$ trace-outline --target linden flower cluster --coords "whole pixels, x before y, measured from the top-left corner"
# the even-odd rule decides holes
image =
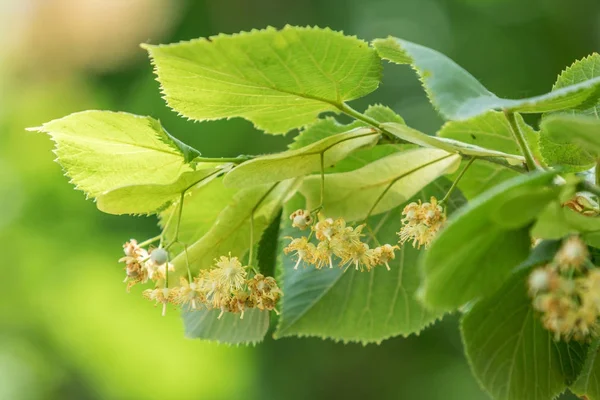
[[[347,226],[345,221],[340,218],[335,220],[319,215],[319,221],[312,227],[312,231],[309,237],[291,238],[291,242],[284,250],[285,254],[293,253],[298,258],[294,269],[297,269],[301,262],[315,266],[318,270],[326,267],[333,268],[333,255],[339,259],[338,265],[341,267],[354,265],[356,270],[369,271],[379,265],[384,265],[390,270],[388,262],[396,257],[394,251],[399,247],[387,244],[371,249],[368,244],[362,241],[364,225],[353,227]],[[308,210],[298,210],[290,215],[292,226],[303,230],[312,224],[312,218]],[[310,237],[315,234],[318,244],[310,243]]]
[[[243,318],[245,310],[251,308],[277,311],[275,307],[282,294],[274,278],[264,276],[258,273],[251,277],[248,276],[247,266],[243,266],[237,257],[231,257],[221,256],[215,263],[214,267],[208,270],[201,270],[198,276],[190,281],[182,276],[179,281],[179,286],[167,287],[167,271],[174,271],[174,266],[168,262],[168,254],[166,250],[159,248],[149,252],[139,246],[133,238],[123,246],[126,256],[119,261],[126,263],[126,281],[128,290],[137,283],[145,283],[149,280],[155,281],[155,289],[147,289],[142,293],[145,298],[158,304],[162,304],[162,313],[164,317],[168,303],[177,306],[186,306],[193,310],[204,309],[217,309],[221,310],[218,319],[226,312],[237,313]]]
[[[403,226],[398,234],[400,237],[400,243],[403,244],[408,241],[412,241],[413,247],[418,248],[422,246],[428,247],[446,220],[446,215],[444,210],[435,197],[431,197],[429,202],[421,203],[421,201],[408,204],[402,211],[403,218],[402,220]]]
[[[164,286],[167,271],[174,271],[174,265],[168,262],[168,254],[164,249],[158,248],[149,251],[139,246],[135,239],[132,239],[125,243],[123,247],[125,255],[118,262],[124,262],[126,275],[124,282],[127,282],[127,290],[129,291],[131,287],[138,283],[144,284],[149,280],[153,281],[157,287]]]
[[[577,237],[571,237],[565,241],[550,264],[532,271],[528,280],[529,292],[533,300],[533,307],[542,313],[542,322],[545,328],[554,333],[555,339],[574,340],[583,342],[588,341],[600,334],[600,269],[595,268],[589,261],[589,254],[586,245]]]

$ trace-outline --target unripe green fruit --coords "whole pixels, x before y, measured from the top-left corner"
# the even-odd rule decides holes
[[[159,265],[165,264],[168,260],[168,253],[165,249],[159,248],[154,250],[153,250],[150,256],[150,259],[155,263]]]

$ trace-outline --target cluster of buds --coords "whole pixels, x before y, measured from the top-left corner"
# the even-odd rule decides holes
[[[536,269],[530,275],[528,281],[529,293],[533,300],[533,307],[542,314],[542,322],[545,328],[554,333],[555,339],[574,340],[582,342],[588,341],[600,334],[600,271],[591,264],[587,247],[577,236],[566,239],[550,264]]]
[[[285,255],[293,252],[297,259],[295,270],[302,263],[315,266],[318,270],[326,267],[333,268],[333,256],[339,259],[338,263],[339,267],[348,267],[354,265],[356,270],[369,271],[379,265],[385,265],[389,271],[389,261],[395,258],[395,251],[399,247],[387,244],[371,249],[368,244],[362,241],[364,225],[360,225],[356,227],[347,226],[346,222],[342,219],[323,218],[320,214],[319,221],[312,228],[310,237],[290,238],[291,242],[284,250]],[[308,210],[296,210],[290,217],[293,226],[303,230],[312,224],[312,219]],[[313,233],[319,243],[315,244],[309,240]]]
[[[137,283],[145,283],[150,280],[154,282],[157,287],[164,286],[165,279],[168,271],[174,271],[174,266],[168,260],[168,254],[163,248],[158,248],[147,250],[141,247],[135,239],[132,239],[123,245],[125,256],[120,259],[119,262],[124,262],[126,275],[124,282],[126,282],[128,291]]]
[[[148,299],[154,301],[158,304],[163,304],[163,314],[168,303],[178,306],[186,307],[191,310],[208,309],[220,309],[219,319],[225,312],[238,313],[242,319],[246,309],[255,308],[262,310],[273,310],[277,312],[275,308],[282,294],[274,278],[264,276],[258,273],[251,277],[248,276],[248,267],[241,264],[237,257],[231,257],[221,256],[215,263],[214,267],[208,270],[201,270],[198,276],[190,282],[185,278],[181,276],[179,286],[166,289],[149,289],[144,292],[144,296]]]
[[[446,215],[444,210],[435,197],[431,197],[429,202],[421,203],[421,201],[408,204],[401,213],[404,217],[401,221],[403,225],[398,235],[400,236],[400,243],[403,244],[408,241],[412,241],[413,247],[418,248],[422,246],[428,247],[446,220]]]

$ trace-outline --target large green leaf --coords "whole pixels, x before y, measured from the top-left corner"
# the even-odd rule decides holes
[[[358,272],[351,268],[345,271],[339,268],[317,270],[311,267],[294,270],[295,259],[281,255],[281,277],[285,294],[282,300],[281,314],[275,337],[298,336],[315,336],[343,341],[376,342],[398,335],[407,335],[418,332],[442,316],[440,312],[426,310],[414,296],[419,282],[419,277],[416,260],[423,251],[407,246],[396,252],[396,259],[390,262],[391,272],[382,267],[369,272]],[[400,207],[380,217],[372,217],[369,221],[381,243],[396,243],[400,221]],[[449,186],[449,182],[442,183],[438,180],[417,194],[420,199],[427,199],[431,196],[443,196]],[[291,228],[289,218],[283,218],[281,237],[298,236],[298,230]],[[295,209],[304,207],[303,199],[298,195],[294,200],[289,202],[284,212],[284,217]],[[454,194],[447,205],[451,211],[464,201],[459,194]],[[282,247],[290,241],[284,240]]]
[[[270,318],[268,311],[263,311],[256,309],[249,309],[244,314],[244,318],[240,320],[240,314],[226,313],[219,319],[220,310],[204,310],[183,310],[182,315],[185,331],[185,337],[193,339],[200,339],[229,344],[250,344],[262,341],[268,330]]]
[[[540,324],[540,317],[531,306],[531,298],[527,295],[526,280],[530,269],[525,269],[514,275],[492,296],[475,304],[462,319],[461,330],[466,354],[474,374],[482,386],[496,400],[551,400],[566,389],[567,385],[573,381],[580,371],[585,357],[586,347],[575,343],[554,342],[551,334]]]
[[[343,133],[355,128],[366,126],[364,122],[357,120],[349,124],[342,124],[332,117],[328,117],[318,120],[304,129],[295,137],[293,142],[288,146],[290,150],[296,150],[304,147],[328,137],[336,134]],[[368,107],[364,114],[380,122],[394,122],[403,124],[404,120],[392,110],[388,107],[377,104]]]
[[[447,121],[437,133],[438,137],[448,138],[510,154],[520,154],[520,150],[514,140],[510,125],[503,113],[494,111],[490,111],[486,113],[464,121]],[[465,196],[471,199],[501,182],[517,176],[516,172],[500,165],[477,159],[471,166],[459,182],[459,187]],[[516,119],[518,126],[525,135],[531,148],[536,149],[538,141],[538,134],[528,125],[518,113]],[[539,156],[538,152],[534,151],[535,155]]]
[[[488,90],[475,78],[448,57],[432,49],[403,40],[392,37],[385,39],[376,39],[373,44],[382,58],[398,64],[411,64],[418,74],[431,102],[446,119],[453,120],[464,120],[494,109],[498,110],[503,109],[514,112],[529,113],[540,113],[560,110],[576,107],[597,96],[600,85],[600,78],[595,78],[556,90],[540,96],[516,100],[499,98]]]
[[[148,117],[137,116],[132,114],[103,111],[86,111],[73,114],[44,124],[40,127],[31,129],[49,134],[56,145],[55,152],[57,159],[72,182],[89,196],[96,197],[108,191],[131,185],[169,185],[176,181],[183,173],[194,171],[193,167],[190,163],[199,153],[171,137],[162,127],[158,121]]]
[[[549,165],[558,166],[567,171],[583,171],[592,167],[595,163],[596,154],[590,151],[585,147],[570,142],[568,137],[552,137],[542,128],[540,139],[540,146],[544,159]],[[559,90],[567,86],[586,81],[600,76],[600,55],[596,53],[574,63],[560,74],[552,90]],[[562,111],[562,114],[581,115],[592,117],[599,118],[600,106],[600,102],[596,99],[590,102],[587,102],[576,109]]]
[[[422,260],[423,280],[421,291],[423,301],[431,307],[446,310],[453,310],[474,299],[491,293],[499,288],[515,266],[524,260],[529,252],[530,242],[528,226],[545,207],[559,196],[559,189],[550,186],[555,173],[550,172],[523,175],[504,182],[478,197],[451,217],[446,226],[434,241]]]
[[[380,135],[372,128],[363,127],[354,129],[347,132],[333,135],[301,148],[256,158],[240,165],[227,174],[224,181],[226,185],[234,187],[245,187],[268,183],[306,175],[321,169],[321,155],[325,167],[329,167],[345,157],[353,151],[359,148],[374,145],[378,140]]]
[[[349,221],[357,221],[365,218],[378,197],[387,190],[373,211],[372,216],[389,210],[405,202],[422,188],[442,175],[454,171],[460,162],[460,156],[436,149],[415,149],[392,154],[377,160],[361,168],[348,172],[326,175],[323,208],[324,213],[332,217],[341,217]],[[309,208],[313,208],[319,205],[320,199],[320,177],[315,175],[305,179],[300,190],[306,197]]]
[[[403,140],[425,147],[441,149],[453,153],[457,153],[469,156],[482,157],[499,157],[509,159],[515,164],[524,163],[524,158],[519,155],[506,153],[488,148],[481,147],[470,143],[442,137],[431,136],[402,124],[390,123],[384,123],[380,125],[395,136]]]
[[[382,66],[376,53],[366,42],[326,29],[287,26],[280,30],[270,28],[231,35],[221,35],[168,45],[155,46],[145,45],[155,65],[157,75],[169,106],[184,116],[196,120],[208,120],[235,117],[242,117],[252,122],[259,128],[269,133],[283,133],[310,123],[323,111],[335,111],[346,101],[361,97],[375,90],[379,85]]]
[[[573,392],[579,396],[588,400],[600,400],[600,359],[597,357],[600,350],[600,339],[596,339],[590,347],[580,375],[570,388],[572,392]]]
[[[98,209],[104,212],[114,214],[152,214],[160,211],[179,198],[183,192],[190,190],[197,185],[203,185],[208,183],[220,173],[228,169],[232,166],[217,162],[211,163],[207,162],[205,163],[199,163],[195,165],[196,171],[190,172],[184,172],[175,182],[165,185],[135,185],[122,187],[114,190],[109,191],[97,197],[97,205]]]

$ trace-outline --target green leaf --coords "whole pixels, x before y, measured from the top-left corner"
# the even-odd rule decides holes
[[[336,134],[343,133],[355,128],[367,125],[361,121],[357,120],[349,124],[342,124],[332,117],[328,117],[318,120],[304,129],[295,137],[293,142],[287,147],[291,150],[296,150],[304,147],[328,137]],[[369,106],[364,114],[380,122],[394,122],[403,124],[404,120],[392,110],[388,107],[379,104]]]
[[[158,121],[148,117],[137,116],[132,114],[103,111],[86,111],[73,114],[44,124],[40,127],[31,129],[49,134],[56,145],[55,152],[57,159],[76,188],[81,190],[91,197],[96,197],[108,191],[131,185],[169,185],[176,181],[183,173],[194,171],[193,167],[188,163],[200,153],[175,140],[164,130]]]
[[[97,197],[97,205],[98,209],[104,212],[112,214],[153,214],[161,211],[174,201],[178,200],[183,192],[187,190],[191,190],[195,185],[205,185],[218,176],[218,174],[228,169],[233,165],[226,165],[219,162],[213,163],[199,163],[195,165],[197,171],[189,172],[185,172],[173,183],[166,185],[135,185],[122,187],[114,190],[109,191]]]
[[[441,317],[443,313],[426,310],[414,296],[419,282],[417,259],[423,251],[406,246],[396,252],[396,259],[390,262],[391,271],[379,267],[370,272],[358,272],[351,268],[345,271],[339,268],[317,270],[311,267],[294,270],[295,260],[282,254],[280,263],[283,295],[279,323],[275,334],[276,338],[291,336],[314,336],[347,342],[378,343],[388,338],[399,335],[405,336],[420,331]],[[381,243],[395,243],[398,239],[397,232],[400,226],[401,206],[380,217],[372,217],[369,221]],[[449,181],[441,183],[438,179],[420,192],[418,198],[442,197],[449,187]],[[299,231],[291,227],[289,219],[283,218],[281,237],[298,236]],[[304,208],[304,200],[297,195],[285,208],[284,217],[297,208]],[[456,191],[448,202],[449,209],[456,209],[464,200]],[[290,240],[283,240],[281,246],[287,245]]]
[[[384,59],[399,64],[409,64],[416,70],[429,97],[430,101],[445,118],[451,120],[464,120],[494,109],[498,110],[505,109],[512,112],[531,113],[539,113],[555,111],[577,107],[586,101],[595,97],[600,86],[600,78],[595,78],[556,90],[546,94],[529,98],[516,100],[499,98],[488,90],[475,78],[448,57],[432,49],[403,40],[392,37],[385,39],[376,39],[373,44],[380,56]]]
[[[186,337],[192,339],[200,339],[233,345],[242,344],[254,344],[262,341],[268,330],[270,318],[268,311],[263,311],[256,309],[249,309],[244,314],[244,318],[240,319],[240,315],[226,312],[219,320],[220,310],[204,310],[184,310],[182,313]]]
[[[531,244],[528,232],[528,226],[545,207],[550,202],[558,197],[559,189],[549,187],[556,173],[548,172],[523,175],[502,183],[472,201],[450,218],[446,226],[434,241],[422,260],[422,268],[424,277],[421,290],[422,299],[429,307],[450,311],[458,308],[469,301],[496,291],[509,275],[511,270],[526,258]]]
[[[250,222],[252,211],[256,206],[254,214],[254,245],[258,242],[263,232],[277,215],[286,199],[294,193],[298,183],[294,180],[289,180],[273,185],[262,185],[239,191],[235,194],[230,202],[219,214],[211,228],[194,243],[188,243],[188,258],[192,271],[212,267],[215,258],[230,254],[241,259],[250,247]],[[179,275],[186,272],[186,257],[184,253],[180,253],[173,261],[176,269],[174,275]]]
[[[547,133],[543,127],[540,138],[540,147],[546,163],[552,166],[560,166],[563,170],[575,172],[582,171],[589,169],[594,165],[598,154],[577,143],[572,143],[567,135],[554,137]],[[559,90],[567,86],[586,81],[600,76],[600,55],[595,53],[574,63],[560,74],[552,90]],[[596,99],[591,99],[591,102],[587,102],[576,109],[564,111],[560,114],[581,115],[598,118],[600,110],[600,102]]]
[[[180,226],[179,227],[179,241],[183,243],[192,244],[201,238],[213,225],[224,208],[232,202],[234,196],[238,191],[231,188],[226,188],[223,184],[221,176],[203,185],[195,187],[186,193]],[[163,229],[166,229],[166,238],[168,243],[174,239],[176,226],[176,214],[178,210],[178,204],[175,204],[160,213],[160,224]],[[177,253],[183,249],[179,248]]]
[[[559,114],[545,117],[541,124],[542,137],[560,146],[565,146],[565,151],[554,155],[559,163],[561,158],[573,169],[579,171],[588,169],[595,164],[595,161],[600,158],[600,119],[594,117],[574,115]],[[543,150],[546,142],[542,141],[542,148]]]
[[[600,54],[596,53],[592,53],[592,54],[580,60],[575,61],[572,65],[565,69],[558,77],[553,87],[553,90],[557,90],[595,78],[600,77]],[[567,111],[564,112],[580,115],[586,115],[600,118],[600,99],[596,98],[592,98],[590,103],[587,102],[576,109]]]
[[[600,361],[598,358],[598,354],[600,350],[600,340],[596,339],[591,345],[588,352],[580,375],[570,388],[572,392],[581,397],[585,396],[586,400],[600,400]]]
[[[425,147],[441,149],[451,153],[457,153],[469,156],[490,157],[499,157],[514,160],[518,163],[523,163],[524,159],[522,156],[489,149],[452,139],[441,137],[431,136],[404,125],[393,123],[384,123],[380,125],[395,136],[403,140]]]
[[[370,163],[395,153],[417,148],[413,145],[397,144],[383,144],[381,145],[377,145],[373,147],[360,149],[352,153],[346,158],[330,168],[326,169],[326,173],[337,173],[353,171],[362,167]]]
[[[438,132],[437,136],[456,140],[494,150],[511,154],[519,154],[520,151],[513,137],[509,123],[502,112],[491,111],[464,121],[447,121]],[[476,160],[461,179],[458,186],[466,197],[471,199],[501,182],[515,177],[519,174],[505,167],[482,160]],[[528,125],[518,113],[516,119],[518,126],[525,135],[531,148],[536,149],[538,141],[538,134]],[[537,150],[533,154],[540,158]]]
[[[375,145],[381,135],[372,128],[357,128],[350,131],[327,137],[319,141],[296,150],[291,150],[261,157],[242,163],[227,174],[224,181],[226,185],[234,187],[248,187],[306,175],[321,169],[321,153],[325,167],[331,166],[358,148]]]
[[[570,234],[577,233],[585,235],[591,233],[600,231],[600,217],[585,216],[574,211],[567,207],[563,207],[559,202],[552,202],[538,217],[537,221],[531,232],[533,237],[547,239],[559,239]]]
[[[404,203],[411,197],[428,184],[444,174],[452,172],[460,164],[460,156],[436,149],[416,149],[392,154],[353,171],[326,175],[323,208],[323,212],[330,217],[341,217],[349,221],[357,221],[366,218],[369,211],[379,197],[383,195],[371,215],[375,215],[387,211]],[[301,193],[306,197],[309,209],[313,209],[320,205],[321,191],[321,176],[310,176],[305,179],[300,189]]]
[[[335,111],[346,101],[361,97],[375,90],[379,85],[382,67],[376,52],[365,42],[328,29],[293,27],[289,25],[280,30],[271,27],[232,35],[221,35],[168,45],[154,46],[144,45],[151,57],[164,94],[169,106],[185,117],[200,121],[236,117],[243,117],[268,133],[282,133],[312,123],[321,112]]]
[[[579,373],[585,356],[586,347],[575,343],[554,342],[549,331],[544,329],[540,322],[540,317],[533,309],[526,288],[526,278],[531,269],[525,269],[514,275],[492,296],[475,304],[462,319],[461,330],[466,354],[474,374],[484,389],[496,400],[551,400],[565,390],[567,386]]]

